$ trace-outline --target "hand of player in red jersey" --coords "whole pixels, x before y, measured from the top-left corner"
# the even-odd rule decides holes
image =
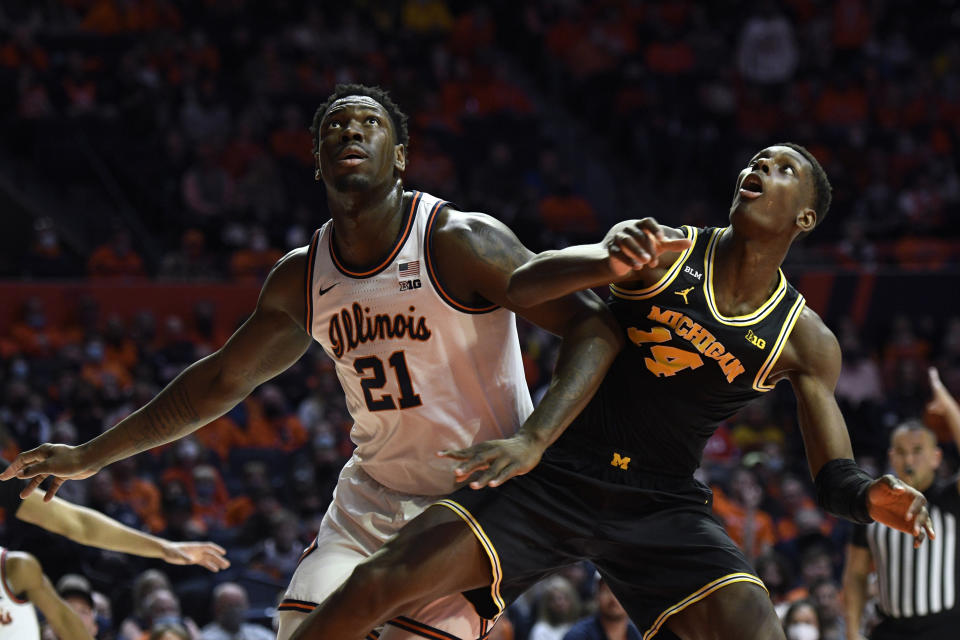
[[[926,498],[918,491],[890,474],[886,474],[874,480],[868,490],[867,500],[869,514],[876,521],[914,536],[914,548],[919,547],[925,537],[935,538],[935,534],[926,505]]]
[[[664,253],[682,251],[690,247],[691,241],[685,238],[672,239],[667,237],[659,224],[652,218],[648,217],[638,220],[630,220],[619,223],[611,228],[602,241],[602,246],[608,251],[608,265],[614,276],[621,277],[645,267],[657,267],[659,260],[659,256]]]
[[[91,466],[84,459],[82,448],[61,444],[51,444],[47,443],[18,455],[0,475],[0,480],[9,480],[15,477],[32,479],[20,494],[21,498],[27,498],[49,475],[54,477],[44,496],[45,501],[51,500],[64,482],[69,479],[83,479],[93,475],[99,470],[100,466]]]
[[[458,450],[447,450],[438,452],[438,456],[461,461],[455,470],[455,478],[457,482],[463,482],[475,474],[469,484],[472,489],[479,489],[487,486],[496,487],[514,476],[526,473],[537,465],[543,452],[543,448],[525,436],[519,433],[509,438],[489,441]]]

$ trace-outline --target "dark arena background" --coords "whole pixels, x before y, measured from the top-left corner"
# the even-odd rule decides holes
[[[831,214],[817,230],[792,249],[783,270],[836,335],[845,355],[837,392],[860,465],[874,473],[885,471],[891,429],[907,419],[921,419],[937,433],[944,452],[941,477],[955,473],[959,455],[946,420],[928,406],[932,365],[955,396],[960,388],[960,4],[947,0],[622,1],[534,0],[529,2],[429,0],[326,2],[227,0],[3,0],[0,9],[0,446],[7,461],[42,442],[86,442],[146,402],[187,365],[217,349],[251,311],[269,268],[329,218],[322,183],[314,181],[309,121],[336,83],[359,82],[384,86],[410,118],[409,161],[403,183],[503,220],[534,251],[596,241],[619,219],[652,216],[663,224],[725,225],[737,174],[757,150],[783,140],[806,145],[824,166],[835,188]],[[152,623],[184,622],[191,640],[220,638],[202,630],[214,620],[213,587],[231,581],[246,590],[245,621],[271,629],[274,608],[329,502],[338,471],[351,452],[350,421],[332,363],[315,344],[301,360],[222,417],[189,437],[64,486],[58,495],[166,539],[215,541],[227,549],[232,568],[218,573],[84,547],[5,515],[0,544],[34,553],[54,584],[66,573],[85,576],[96,593],[99,640],[149,638]],[[721,426],[709,443],[699,478],[715,489],[715,509],[765,580],[781,615],[791,601],[809,597],[817,604],[822,638],[844,638],[842,575],[850,525],[817,509],[789,390],[779,389]],[[560,639],[569,623],[593,613],[593,567],[578,564],[521,597],[491,638]],[[520,323],[527,380],[536,401],[548,382],[558,344],[550,334]],[[166,573],[176,600],[161,611],[146,607],[147,591],[133,586],[147,568]]]

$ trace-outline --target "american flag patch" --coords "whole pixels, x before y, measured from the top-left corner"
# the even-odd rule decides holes
[[[420,264],[418,260],[413,262],[398,263],[398,274],[399,278],[415,278],[420,276]]]

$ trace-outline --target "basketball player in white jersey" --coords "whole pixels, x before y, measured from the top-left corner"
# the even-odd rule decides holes
[[[452,450],[515,433],[540,433],[539,424],[567,424],[587,403],[622,344],[616,324],[598,297],[587,291],[522,310],[507,300],[509,274],[532,256],[507,227],[488,215],[461,212],[431,194],[404,191],[400,176],[407,159],[406,117],[380,88],[341,85],[313,117],[317,179],[325,183],[332,219],[317,231],[308,247],[293,251],[278,262],[266,281],[254,313],[220,350],[189,367],[147,405],[100,436],[78,447],[46,444],[20,455],[0,478],[33,477],[25,492],[32,491],[48,475],[55,476],[46,494],[50,497],[65,479],[88,477],[106,464],[186,435],[228,411],[259,385],[292,365],[316,339],[334,361],[354,423],[351,435],[358,448],[343,470],[317,539],[306,550],[279,609],[279,639],[288,639],[302,619],[350,574],[354,566],[438,498],[455,489],[452,461],[438,457],[438,450]],[[387,623],[380,638],[479,638],[487,625],[460,595],[422,605]],[[554,378],[539,406],[533,410],[523,371],[513,311],[563,338]],[[506,455],[471,479],[473,483],[494,484],[537,463],[519,446],[515,456]]]
[[[49,580],[44,574],[39,562],[32,555],[22,552],[16,552],[0,547],[0,632],[0,640],[40,640],[40,628],[34,607],[38,607],[60,640],[93,640],[81,619],[60,597]]]

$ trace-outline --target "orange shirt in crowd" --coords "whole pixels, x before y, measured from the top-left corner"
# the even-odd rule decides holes
[[[122,255],[117,253],[111,245],[105,244],[97,248],[91,256],[87,264],[88,275],[95,277],[141,277],[145,275],[142,258],[135,252],[129,251]]]
[[[205,448],[214,452],[222,461],[226,462],[232,449],[250,446],[246,432],[233,420],[226,416],[222,416],[195,432],[194,436]]]
[[[726,530],[737,545],[743,549],[745,531],[748,525],[748,513],[743,507],[726,497],[722,490],[717,487],[712,487],[714,494],[713,510],[724,524]],[[743,550],[753,557],[757,557],[774,545],[777,541],[773,519],[769,514],[762,510],[758,509],[753,512],[754,543],[752,550]]]
[[[160,492],[154,484],[142,478],[135,477],[124,483],[114,481],[113,496],[115,501],[128,504],[135,511],[151,532],[158,533],[164,529],[165,523],[162,514]]]

